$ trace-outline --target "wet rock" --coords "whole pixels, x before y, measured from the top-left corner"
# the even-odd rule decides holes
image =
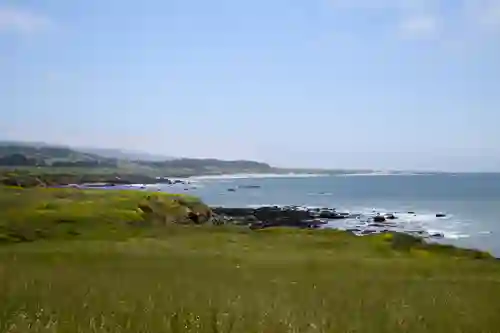
[[[378,223],[383,222],[387,221],[386,220],[386,218],[385,217],[381,215],[378,215],[373,217],[373,221]]]
[[[441,218],[446,217],[446,214],[442,213],[437,213],[436,216],[437,218]]]
[[[430,237],[433,238],[444,238],[444,234],[442,233],[437,232],[439,233],[434,233],[430,234]]]
[[[230,188],[226,190],[229,192],[236,192],[236,189]]]
[[[248,224],[251,224],[252,229],[264,228],[274,226],[285,226],[305,228],[316,228],[325,223],[325,222],[317,219],[308,210],[301,207],[295,206],[280,207],[272,206],[273,207],[247,208],[234,208],[216,207],[212,208],[212,212],[220,216],[224,216],[232,218],[233,220]]]
[[[329,218],[334,218],[338,215],[337,214],[334,210],[328,209],[322,209],[319,213],[319,217],[322,218],[331,219]]]
[[[278,224],[291,225],[300,225],[304,221],[313,219],[313,217],[308,211],[292,209],[284,209],[272,207],[262,207],[255,210],[254,214],[258,220],[262,221],[271,222]]]
[[[384,215],[385,219],[390,220],[394,220],[398,218],[394,215],[395,214],[390,213]]]
[[[408,211],[410,212],[407,212],[407,214],[411,214],[415,215],[416,213],[412,211]]]
[[[212,207],[212,212],[219,215],[223,215],[233,217],[240,217],[254,215],[255,209],[251,208],[236,208],[216,207]]]
[[[259,185],[241,185],[239,186],[238,187],[238,188],[243,189],[257,189],[262,187]]]

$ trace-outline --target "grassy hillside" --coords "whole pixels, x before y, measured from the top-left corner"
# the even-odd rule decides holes
[[[88,190],[68,189],[52,189],[32,188],[28,189],[0,187],[0,242],[17,242],[32,241],[41,239],[95,237],[125,237],[129,235],[159,229],[174,223],[204,223],[210,218],[210,209],[197,199],[187,196],[173,195],[135,191]],[[192,221],[195,214],[197,221]]]
[[[180,207],[193,204],[204,212],[204,206],[192,198],[177,204],[178,197],[166,195],[156,197],[151,201],[141,193],[129,192],[3,189],[0,198],[0,220],[3,226],[20,226],[27,229],[54,230],[58,232],[32,242],[21,241],[4,243],[0,249],[0,332],[342,332],[497,332],[500,325],[500,263],[483,253],[440,246],[430,246],[402,235],[385,235],[359,238],[343,232],[276,229],[253,231],[243,228],[185,225],[163,221],[183,219]],[[143,202],[164,217],[161,223],[145,223],[159,220],[145,218],[136,210]],[[64,233],[60,226],[74,226],[78,234]]]

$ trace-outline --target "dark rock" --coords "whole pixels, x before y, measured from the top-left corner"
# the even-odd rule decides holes
[[[285,226],[305,228],[316,228],[325,223],[320,220],[314,219],[316,217],[308,211],[297,206],[281,207],[277,207],[262,207],[254,209],[250,208],[230,208],[216,207],[212,208],[212,212],[220,216],[232,217],[236,221],[242,221],[248,224],[251,224],[251,228],[254,229],[276,226]]]
[[[375,222],[385,222],[386,220],[387,219],[383,216],[379,215],[375,216],[373,218],[374,223]]]
[[[437,213],[436,216],[438,218],[446,217],[446,214],[442,213]]]
[[[199,215],[193,212],[189,212],[188,214],[188,218],[193,222],[196,224],[199,224],[199,219],[200,221]]]
[[[278,225],[298,226],[302,225],[305,221],[310,220],[314,217],[307,211],[291,209],[286,209],[271,207],[262,207],[256,209],[254,213],[255,216],[258,220],[271,223]]]
[[[153,209],[147,204],[146,204],[140,203],[142,204],[139,204],[138,208],[144,213],[148,214],[152,214],[153,213]]]
[[[412,211],[410,211],[406,213],[410,214],[414,214],[416,213]]]
[[[331,219],[335,218],[338,214],[333,210],[328,209],[324,209],[319,212],[319,217],[322,218]]]
[[[224,217],[223,216],[219,216],[214,214],[213,216],[212,214],[211,223],[214,225],[221,225],[225,224],[226,221]]]
[[[386,214],[385,215],[385,219],[392,220],[397,219],[397,218],[394,214],[390,213]]]
[[[262,187],[259,185],[241,185],[239,186],[238,187],[238,188],[245,189],[257,189]]]
[[[226,190],[229,192],[236,192],[236,189],[230,188]]]
[[[263,222],[259,222],[261,221],[253,223],[250,225],[250,229],[254,230],[261,229],[265,227]]]
[[[444,238],[444,234],[442,233],[433,233],[429,235],[431,236],[429,237],[436,238]]]
[[[231,208],[219,207],[215,207],[211,209],[215,214],[228,216],[235,217],[249,216],[254,215],[255,211],[255,209],[251,208]]]

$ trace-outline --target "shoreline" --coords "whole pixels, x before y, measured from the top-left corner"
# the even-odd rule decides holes
[[[406,213],[374,213],[370,216],[359,213],[341,212],[331,208],[313,209],[297,206],[283,206],[235,207],[208,206],[214,214],[212,223],[216,225],[233,225],[241,227],[247,227],[253,230],[263,230],[276,228],[295,229],[311,229],[319,232],[329,230],[353,235],[360,238],[390,235],[399,235],[423,244],[450,247],[467,251],[476,251],[500,260],[500,255],[491,251],[473,246],[466,246],[455,244],[457,238],[453,238],[440,230],[408,229],[397,225],[401,215]],[[354,222],[351,227],[339,227],[339,223],[350,222]],[[447,218],[446,214],[436,213],[443,219]],[[414,212],[409,212],[412,216]]]

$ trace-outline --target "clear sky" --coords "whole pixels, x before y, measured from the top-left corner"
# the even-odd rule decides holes
[[[278,166],[500,171],[500,0],[139,0],[0,0],[0,139],[40,141],[81,146],[136,149],[173,156],[261,159]]]

